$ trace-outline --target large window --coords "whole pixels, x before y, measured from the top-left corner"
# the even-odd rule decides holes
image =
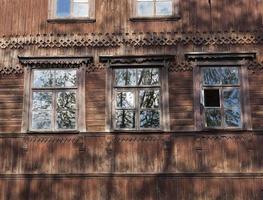
[[[208,128],[242,128],[242,121],[241,100],[240,95],[241,91],[240,82],[240,73],[238,67],[202,67],[201,70],[202,95],[203,113],[204,125]]]
[[[31,110],[30,115],[30,130],[45,131],[75,130],[77,129],[77,92],[78,87],[77,80],[77,69],[32,69],[31,96],[31,102],[30,106]]]
[[[113,85],[114,87],[113,91],[114,95],[113,110],[113,118],[114,128],[117,129],[139,130],[144,129],[157,129],[161,128],[161,91],[160,68],[115,68],[114,71]]]
[[[139,17],[154,17],[165,16],[169,16],[173,15],[174,11],[174,6],[173,4],[174,0],[136,0],[136,16]]]

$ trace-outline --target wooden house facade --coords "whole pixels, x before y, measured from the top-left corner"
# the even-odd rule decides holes
[[[263,0],[76,0],[1,0],[0,11],[0,199],[40,199],[141,200],[263,200],[263,194]]]

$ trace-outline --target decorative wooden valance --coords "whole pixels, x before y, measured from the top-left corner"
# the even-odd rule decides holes
[[[78,56],[70,57],[72,56],[63,57],[59,56],[51,57],[28,57],[18,56],[19,60],[20,63],[24,66],[26,66],[36,68],[52,68],[56,67],[63,68],[72,68],[79,67],[84,64],[88,64],[92,62],[93,61],[93,57],[89,56]]]
[[[124,45],[135,47],[169,46],[186,45],[204,46],[215,45],[254,45],[263,43],[263,37],[262,30],[257,31],[238,32],[232,31],[206,32],[143,32],[121,33],[102,33],[68,34],[50,34],[23,36],[0,37],[0,49],[12,48],[15,49],[21,49],[30,46],[36,46],[39,48],[59,48],[82,47],[102,48],[109,47],[118,47]]]
[[[162,65],[166,62],[169,62],[175,59],[175,56],[173,55],[125,55],[123,56],[100,56],[100,62],[105,63],[109,63],[109,65],[130,65],[128,64],[137,65],[135,64],[143,65],[147,65],[158,64]]]
[[[221,60],[225,60],[223,61],[230,60],[252,60],[256,58],[256,53],[254,52],[210,52],[192,52],[190,53],[186,53],[185,56],[186,60],[193,61],[206,61]]]

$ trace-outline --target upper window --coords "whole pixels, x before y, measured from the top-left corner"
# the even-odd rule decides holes
[[[32,77],[31,106],[30,122],[30,130],[34,131],[35,130],[53,131],[66,130],[77,130],[77,87],[78,89],[77,80],[77,69],[33,69]]]
[[[53,0],[52,9],[51,7],[52,13],[52,18],[63,19],[78,19],[85,18],[83,19],[89,18],[93,18],[93,1],[95,0]]]
[[[201,69],[202,99],[202,103],[204,108],[203,113],[204,125],[208,128],[242,128],[242,117],[240,95],[241,90],[240,85],[240,73],[238,67],[202,67]]]
[[[114,89],[113,93],[114,97],[113,106],[113,121],[115,129],[127,129],[131,130],[150,129],[157,129],[161,127],[161,92],[160,69],[158,68],[115,68],[114,71]]]

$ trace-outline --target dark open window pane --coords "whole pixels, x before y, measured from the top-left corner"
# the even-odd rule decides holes
[[[70,15],[70,7],[71,1],[69,0],[57,0],[57,4],[56,15],[59,17],[69,17]]]
[[[220,109],[216,109],[210,108],[205,110],[205,114],[206,126],[209,127],[221,127],[221,113]]]
[[[240,127],[241,123],[241,121],[240,108],[236,108],[232,109],[229,109],[225,110],[225,120],[226,126],[231,127]]]
[[[160,127],[160,116],[159,111],[155,110],[150,110],[146,111],[141,111],[140,114],[140,127],[143,128],[156,128]]]
[[[117,107],[120,108],[134,108],[135,106],[135,97],[133,92],[118,92],[117,95],[116,99]]]
[[[127,110],[117,110],[116,113],[116,128],[131,128],[131,129],[135,128],[135,111]]]
[[[160,91],[158,90],[140,90],[139,96],[140,100],[140,108],[159,108],[160,96]]]
[[[223,91],[224,105],[224,107],[230,108],[233,107],[240,107],[240,90],[237,88],[231,88],[233,89],[228,89]]]
[[[115,82],[116,86],[132,86],[136,85],[136,69],[116,69],[115,72]]]
[[[205,107],[220,107],[220,98],[219,89],[204,89],[204,97]]]

